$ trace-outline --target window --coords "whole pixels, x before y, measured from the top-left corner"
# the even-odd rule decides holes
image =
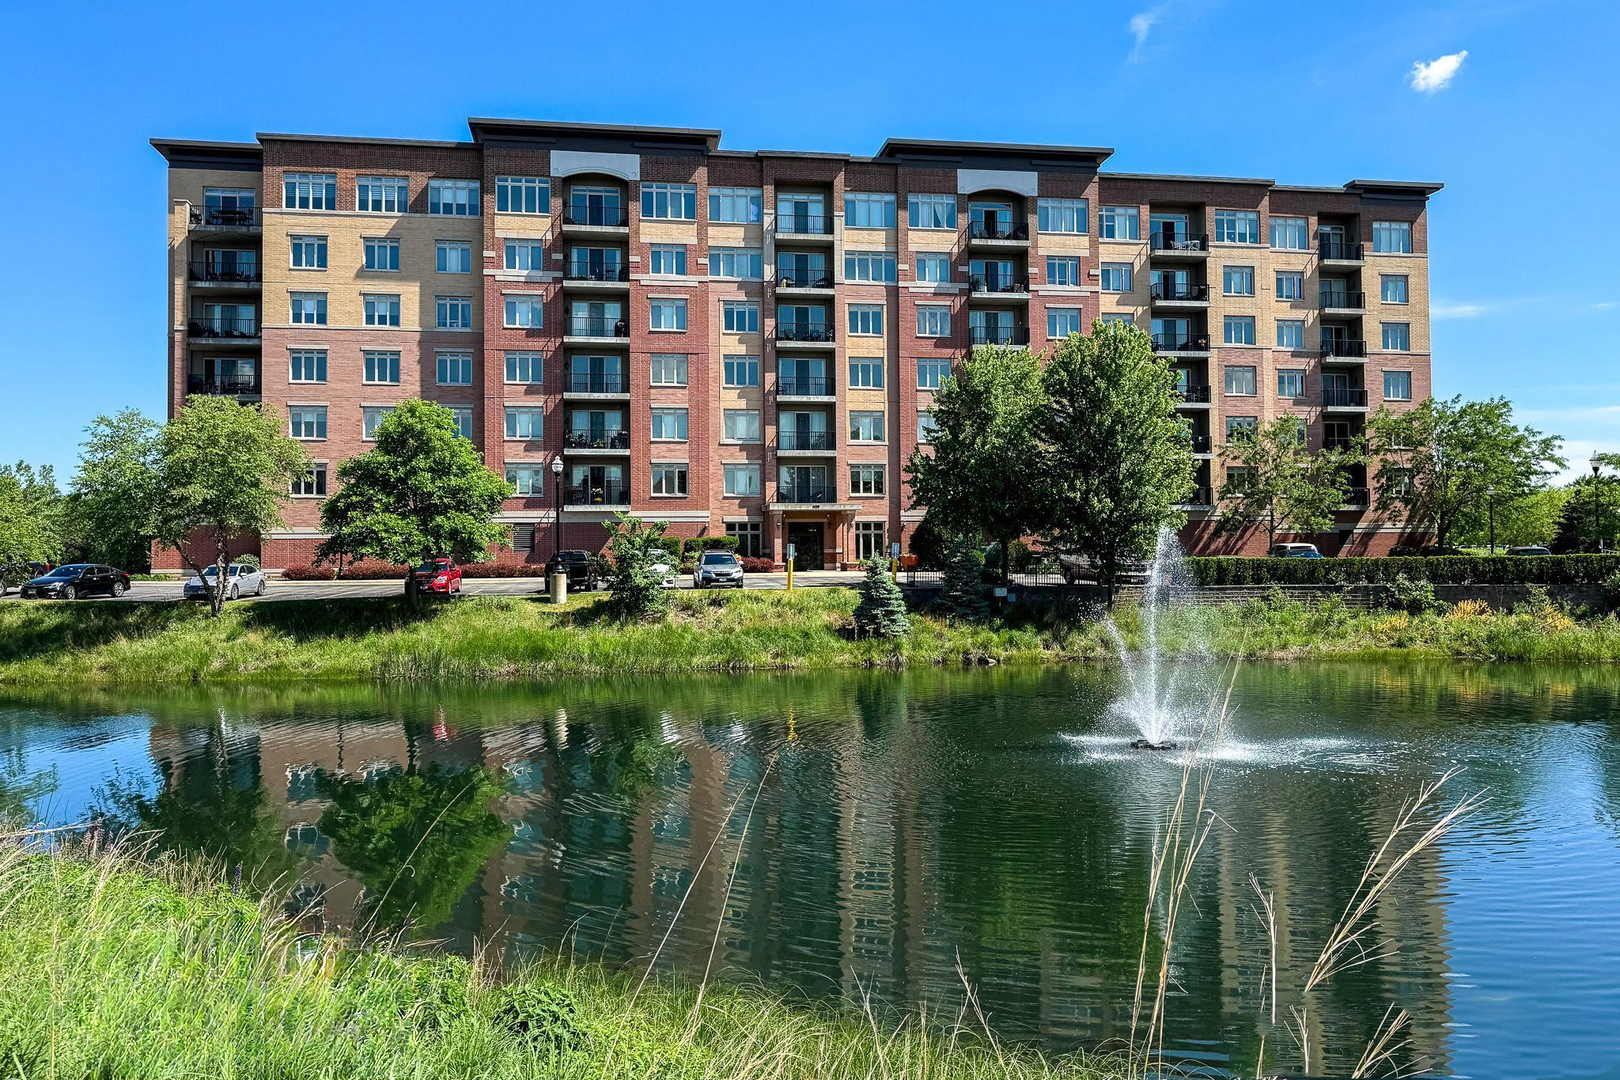
[[[496,176],[497,211],[505,213],[547,214],[550,210],[550,179],[543,177]]]
[[[651,219],[696,220],[696,185],[688,184],[643,182],[641,186],[641,217]]]
[[[1140,240],[1140,217],[1139,208],[1134,206],[1105,206],[1100,209],[1099,222],[1099,231],[1102,238],[1120,240]]]
[[[436,327],[443,329],[470,329],[472,325],[472,304],[469,297],[436,297]]]
[[[755,558],[762,557],[763,548],[761,522],[730,522],[725,525],[726,535],[736,537],[738,541],[737,553],[740,557]]]
[[[1047,332],[1049,338],[1056,339],[1066,338],[1070,335],[1083,333],[1080,308],[1047,308],[1048,327]]]
[[[1275,217],[1270,217],[1270,246],[1275,249],[1296,250],[1308,250],[1309,241],[1307,219],[1303,217]]]
[[[1276,298],[1280,300],[1293,301],[1302,299],[1303,293],[1303,273],[1299,271],[1278,271],[1275,275]]]
[[[376,351],[368,350],[363,352],[364,382],[370,384],[398,385],[400,381],[400,353],[396,351]]]
[[[295,269],[319,269],[323,270],[327,268],[327,238],[323,236],[291,236],[291,267]]]
[[[881,389],[884,385],[884,372],[886,364],[884,358],[860,357],[852,357],[849,361],[849,384],[850,388],[873,389]]]
[[[473,380],[473,361],[470,353],[438,353],[437,358],[437,383],[442,386],[461,385],[471,385]]]
[[[429,214],[455,216],[479,216],[479,182],[467,180],[429,180]]]
[[[543,326],[544,300],[538,296],[507,295],[503,299],[503,326],[511,328],[539,328]]]
[[[456,425],[458,433],[461,437],[471,440],[473,436],[473,411],[471,407],[461,406],[451,406],[450,410]]]
[[[1303,399],[1305,395],[1304,384],[1305,373],[1303,369],[1277,369],[1277,393],[1279,398],[1289,401]]]
[[[363,296],[364,325],[395,327],[400,326],[400,297],[396,295],[367,294]]]
[[[1046,233],[1084,234],[1088,231],[1089,215],[1087,200],[1081,199],[1039,199],[1037,209],[1037,223],[1039,231]]]
[[[913,228],[940,229],[955,229],[957,218],[957,197],[949,194],[921,194],[913,193],[908,196],[908,225]]]
[[[857,305],[853,304],[848,306],[848,323],[849,333],[856,335],[883,335],[883,305]]]
[[[290,406],[289,410],[290,428],[289,433],[291,438],[303,440],[318,440],[325,439],[327,434],[327,408],[323,406]]]
[[[937,424],[934,412],[930,410],[919,410],[917,415],[918,425],[917,439],[921,443],[931,443],[937,428]]]
[[[1076,256],[1048,256],[1046,262],[1047,283],[1052,285],[1075,286],[1080,285],[1080,259]]]
[[[1412,399],[1411,388],[1411,373],[1407,371],[1385,371],[1383,379],[1383,396],[1385,400],[1408,401]]]
[[[1385,274],[1380,276],[1380,298],[1383,303],[1398,304],[1408,304],[1408,275],[1391,275]]]
[[[1256,482],[1256,470],[1252,467],[1247,466],[1227,465],[1225,469],[1225,474],[1228,487],[1232,493],[1239,496],[1254,489]]]
[[[1108,324],[1113,324],[1134,325],[1134,319],[1129,313],[1103,313],[1101,316],[1101,322]]]
[[[852,252],[845,255],[845,277],[848,282],[895,282],[897,278],[897,262],[894,253],[878,252]]]
[[[1224,369],[1224,390],[1227,395],[1236,396],[1255,396],[1257,392],[1257,370],[1255,366],[1241,365],[1227,365]]]
[[[951,361],[947,359],[918,359],[917,364],[917,388],[922,389],[938,390],[943,379],[950,376]]]
[[[1258,425],[1256,416],[1228,416],[1226,420],[1226,438],[1228,442],[1241,441],[1252,438],[1256,433]]]
[[[1374,221],[1372,226],[1373,240],[1373,249],[1375,253],[1412,253],[1411,222]]]
[[[289,381],[304,383],[323,383],[327,381],[327,350],[308,350],[296,349],[290,351],[289,358],[290,366]]]
[[[856,557],[860,560],[880,559],[885,557],[884,538],[885,524],[880,521],[863,521],[855,523]]]
[[[850,441],[855,442],[865,442],[880,443],[886,441],[886,429],[883,410],[877,411],[851,411],[849,415],[850,431]]]
[[[675,330],[684,331],[687,327],[687,302],[684,298],[674,299],[655,299],[650,302],[650,328],[654,330]]]
[[[532,272],[542,272],[545,268],[543,244],[540,240],[505,240],[504,245],[504,269],[509,270]]]
[[[948,306],[936,305],[918,305],[916,309],[917,325],[917,336],[922,337],[948,337],[951,333],[951,310]]]
[[[308,472],[293,480],[291,490],[292,496],[309,497],[319,497],[327,495],[327,462],[313,463]]]
[[[1224,317],[1223,321],[1224,343],[1230,345],[1252,345],[1256,344],[1255,329],[1255,318],[1251,316],[1229,316]]]
[[[1127,292],[1131,291],[1132,267],[1127,263],[1102,263],[1100,269],[1100,289],[1105,292]]]
[[[685,463],[663,463],[652,465],[652,494],[667,496],[683,496],[687,494],[688,467]]]
[[[391,213],[395,214],[408,212],[408,184],[404,177],[357,176],[356,180],[357,198],[357,210],[364,212]]]
[[[1384,350],[1404,352],[1409,351],[1410,342],[1409,337],[1409,323],[1400,323],[1386,322],[1381,324],[1382,328],[1382,346]]]
[[[687,271],[687,251],[685,245],[652,245],[649,250],[649,264],[648,273],[656,275],[685,275]]]
[[[884,494],[884,465],[850,465],[850,487],[851,495],[880,496]]]
[[[365,238],[364,243],[364,269],[372,271],[398,271],[400,267],[400,241],[394,238]]]
[[[688,422],[688,411],[684,408],[652,408],[651,413],[651,440],[687,440]]]
[[[327,294],[323,292],[317,293],[300,293],[290,293],[291,314],[290,323],[302,325],[324,325],[327,321]]]
[[[1260,240],[1258,211],[1216,210],[1215,215],[1215,241],[1226,243],[1258,244]]]
[[[745,280],[761,280],[763,276],[762,269],[762,253],[760,249],[746,248],[711,248],[709,255],[709,268],[711,277]]]
[[[470,242],[438,240],[436,244],[436,271],[442,273],[468,274],[472,272]]]
[[[1230,296],[1251,296],[1255,295],[1254,271],[1252,266],[1235,266],[1229,265],[1223,267],[1223,294]]]
[[[687,385],[688,358],[686,354],[653,354],[650,358],[651,384],[655,386],[666,386],[683,387]]]
[[[723,465],[723,495],[731,497],[751,497],[761,495],[761,469],[757,463],[728,463]],[[728,534],[733,526],[727,525]]]
[[[759,188],[709,187],[709,217],[711,222],[752,223],[761,221],[762,192]]]
[[[542,353],[525,351],[508,351],[504,353],[505,373],[505,382],[519,384],[542,383]]]
[[[392,407],[381,406],[363,407],[362,414],[362,437],[366,440],[371,440],[375,438],[377,428],[392,411]]]
[[[509,464],[506,469],[506,481],[512,485],[517,496],[543,496],[547,493],[548,469],[545,465],[515,465]]]
[[[745,410],[729,409],[723,411],[723,439],[730,442],[757,443],[761,441],[760,413],[756,410]]]
[[[897,219],[895,195],[890,194],[868,193],[845,193],[845,227],[866,228],[895,228]]]
[[[1276,324],[1276,345],[1280,348],[1299,350],[1304,348],[1304,320],[1278,320]]]
[[[722,305],[723,317],[723,326],[726,331],[738,333],[757,333],[759,329],[759,304],[754,301],[724,301]]]
[[[942,254],[917,254],[916,259],[916,281],[920,283],[942,283],[950,280],[950,272],[949,257]]]
[[[336,174],[286,173],[284,177],[284,209],[336,210]]]
[[[744,355],[726,355],[723,360],[723,384],[727,387],[758,387],[760,378],[759,357]]]

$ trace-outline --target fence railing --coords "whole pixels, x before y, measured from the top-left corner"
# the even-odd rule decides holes
[[[1029,327],[1020,325],[1007,326],[1003,325],[980,325],[969,327],[970,341],[973,345],[1027,345],[1029,341]]]
[[[1209,247],[1209,236],[1205,234],[1195,237],[1178,237],[1156,232],[1150,234],[1150,250],[1156,252],[1187,252],[1192,253],[1207,252]]]
[[[1324,389],[1323,396],[1324,406],[1329,408],[1364,407],[1368,404],[1367,391],[1363,388],[1328,387]]]
[[[823,377],[780,376],[776,382],[776,396],[830,396],[834,394],[834,384],[832,379]]]
[[[625,227],[628,223],[628,212],[623,206],[570,205],[564,212],[564,223],[569,225],[611,227]]]
[[[580,264],[568,264],[564,271],[564,279],[572,281],[625,282],[629,280],[629,266]]]
[[[827,269],[812,269],[778,266],[776,283],[778,288],[821,289],[829,289],[834,287],[833,277]]]
[[[779,341],[806,342],[835,342],[835,330],[831,324],[823,322],[809,322],[785,321],[777,324],[776,337]]]
[[[1346,309],[1360,309],[1365,307],[1365,294],[1361,292],[1354,292],[1342,290],[1325,290],[1320,293],[1320,304],[1321,308]]]
[[[799,431],[791,429],[780,430],[778,437],[778,450],[828,451],[833,448],[832,433],[825,431]]]
[[[628,320],[600,317],[583,317],[575,316],[569,318],[565,324],[565,333],[572,336],[623,338],[628,337]]]
[[[1153,282],[1151,289],[1151,299],[1159,301],[1207,301],[1210,295],[1208,283],[1201,283],[1166,281]]]
[[[1348,261],[1356,261],[1363,259],[1363,244],[1342,240],[1323,238],[1319,238],[1318,249],[1320,258],[1329,260]]]
[[[775,231],[780,235],[827,235],[832,232],[833,218],[825,215],[789,214],[776,216]]]
[[[628,449],[630,445],[629,431],[601,429],[599,430],[569,430],[564,437],[564,447],[568,449]]]
[[[193,206],[190,211],[190,224],[194,226],[223,227],[258,227],[260,220],[258,207],[249,207]]]
[[[612,372],[571,372],[568,376],[566,387],[567,392],[580,393],[605,393],[620,394],[629,392],[626,376],[622,373]]]
[[[969,221],[967,231],[968,240],[1029,240],[1029,230],[1027,222],[1004,222],[986,219]]]
[[[222,264],[206,261],[190,261],[189,266],[190,280],[217,283],[257,283],[261,281],[261,269],[257,263],[247,264]]]
[[[234,338],[245,339],[258,338],[260,331],[256,318],[252,317],[221,317],[188,320],[188,333],[193,337],[217,339],[229,339]]]
[[[564,504],[570,506],[607,505],[629,505],[629,486],[622,481],[610,481],[599,485],[577,485],[568,487],[564,493]]]

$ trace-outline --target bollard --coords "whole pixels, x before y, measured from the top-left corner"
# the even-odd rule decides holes
[[[557,604],[563,604],[567,601],[568,579],[565,571],[555,571],[549,576],[548,593],[550,602]]]

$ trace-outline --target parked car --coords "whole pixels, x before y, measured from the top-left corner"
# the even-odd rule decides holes
[[[254,565],[242,563],[232,563],[227,568],[225,600],[234,600],[245,594],[256,596],[264,595],[266,588],[266,579],[263,570]],[[217,566],[208,566],[201,576],[194,576],[185,583],[183,597],[188,600],[208,600],[214,592],[218,573]]]
[[[1506,554],[1513,556],[1549,556],[1553,554],[1548,547],[1535,545],[1508,547]]]
[[[743,587],[744,577],[744,570],[740,560],[732,552],[712,550],[703,553],[693,573],[693,583],[695,588],[719,586]]]
[[[1279,543],[1272,545],[1268,553],[1269,557],[1279,558],[1318,559],[1324,558],[1314,543]]]
[[[462,570],[448,557],[432,558],[412,569],[406,584],[407,595],[411,590],[411,580],[415,582],[417,592],[439,593],[447,595],[459,594],[462,590]]]
[[[4,558],[0,562],[0,597],[4,596],[11,588],[18,588],[34,578],[47,574],[53,569],[51,565],[44,562]]]
[[[668,589],[677,588],[678,582],[676,568],[667,563],[660,562],[649,565],[649,569],[660,578],[661,587]]]
[[[20,592],[21,598],[58,599],[68,600],[100,594],[119,598],[128,591],[130,580],[128,574],[113,567],[97,564],[68,564],[32,579],[22,586]]]
[[[554,573],[560,570],[567,575],[568,588],[574,591],[595,589],[599,583],[596,559],[589,552],[582,550],[565,550],[554,554],[547,562],[545,570],[548,578]]]

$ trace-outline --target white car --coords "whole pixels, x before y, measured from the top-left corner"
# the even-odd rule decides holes
[[[243,595],[263,596],[266,590],[266,578],[261,568],[242,563],[233,563],[227,569],[226,600],[234,600]],[[190,600],[207,600],[212,593],[217,579],[217,566],[208,566],[201,577],[193,576],[184,587],[184,598]]]
[[[672,589],[677,587],[678,582],[676,569],[669,564],[660,562],[651,565],[649,569],[660,578],[661,588]]]

